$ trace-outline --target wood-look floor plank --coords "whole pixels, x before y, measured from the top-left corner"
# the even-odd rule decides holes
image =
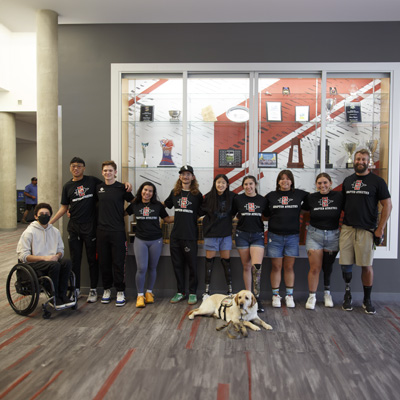
[[[16,382],[6,399],[26,399],[41,391],[39,398],[48,399],[75,397],[93,399],[100,391],[106,399],[130,399],[137,398],[185,400],[190,399],[215,399],[224,387],[224,400],[263,399],[397,399],[400,383],[400,303],[376,303],[377,315],[366,315],[357,302],[353,312],[344,312],[338,302],[333,309],[326,309],[320,301],[312,312],[304,308],[305,299],[299,298],[295,309],[272,309],[270,299],[264,299],[266,312],[259,316],[274,327],[273,331],[249,332],[248,339],[230,340],[225,332],[216,330],[223,322],[214,318],[197,317],[194,322],[187,318],[187,311],[197,306],[189,306],[184,302],[175,305],[169,304],[169,298],[156,297],[156,303],[140,310],[135,307],[135,299],[130,297],[125,307],[115,307],[115,299],[108,306],[100,303],[87,304],[85,295],[79,301],[79,309],[53,312],[50,320],[42,320],[41,304],[46,298],[42,295],[34,315],[26,318],[15,314],[8,304],[5,294],[6,278],[16,259],[15,246],[24,227],[20,227],[17,232],[0,235],[0,394]]]

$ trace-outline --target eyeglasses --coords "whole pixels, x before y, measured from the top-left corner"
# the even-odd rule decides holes
[[[71,164],[70,167],[72,169],[80,169],[84,167],[84,165],[80,164]]]

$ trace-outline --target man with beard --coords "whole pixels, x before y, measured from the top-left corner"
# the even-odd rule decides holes
[[[369,150],[363,149],[356,152],[354,158],[354,167],[355,173],[344,179],[342,190],[344,197],[344,218],[340,236],[340,257],[339,262],[342,267],[343,278],[346,284],[344,299],[342,308],[347,311],[352,311],[352,298],[350,288],[350,284],[352,277],[352,267],[354,263],[362,267],[361,277],[364,290],[363,308],[367,314],[375,314],[375,309],[371,302],[371,295],[373,280],[373,269],[372,265],[376,241],[383,237],[385,227],[392,208],[391,198],[386,182],[380,177],[368,171],[369,157]],[[379,202],[382,207],[380,218],[378,223],[378,206]]]

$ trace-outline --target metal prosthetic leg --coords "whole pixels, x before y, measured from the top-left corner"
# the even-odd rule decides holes
[[[230,259],[225,259],[221,258],[221,262],[224,269],[225,276],[226,282],[228,286],[228,295],[231,295],[232,293],[232,279],[230,265]]]
[[[213,269],[215,257],[211,258],[205,258],[205,286],[206,284],[205,290],[205,294],[209,295],[209,288],[211,280],[212,269]]]

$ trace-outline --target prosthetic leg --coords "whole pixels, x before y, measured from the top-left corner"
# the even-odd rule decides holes
[[[214,265],[215,257],[211,258],[205,258],[205,292],[203,296],[204,298],[204,295],[208,296],[210,295],[209,288],[211,280],[212,270]]]
[[[264,312],[264,310],[263,306],[259,297],[260,295],[261,271],[262,273],[262,264],[254,264],[252,267],[253,288],[253,291],[258,303],[258,312]]]
[[[352,297],[350,288],[350,284],[352,277],[352,265],[343,265],[341,266],[342,270],[342,275],[346,285],[345,293],[343,302],[342,309],[347,311],[351,311],[353,310],[352,303]]]
[[[230,259],[225,259],[221,258],[221,263],[224,269],[224,272],[226,281],[228,288],[228,295],[231,295],[232,293],[232,279],[230,265]]]

